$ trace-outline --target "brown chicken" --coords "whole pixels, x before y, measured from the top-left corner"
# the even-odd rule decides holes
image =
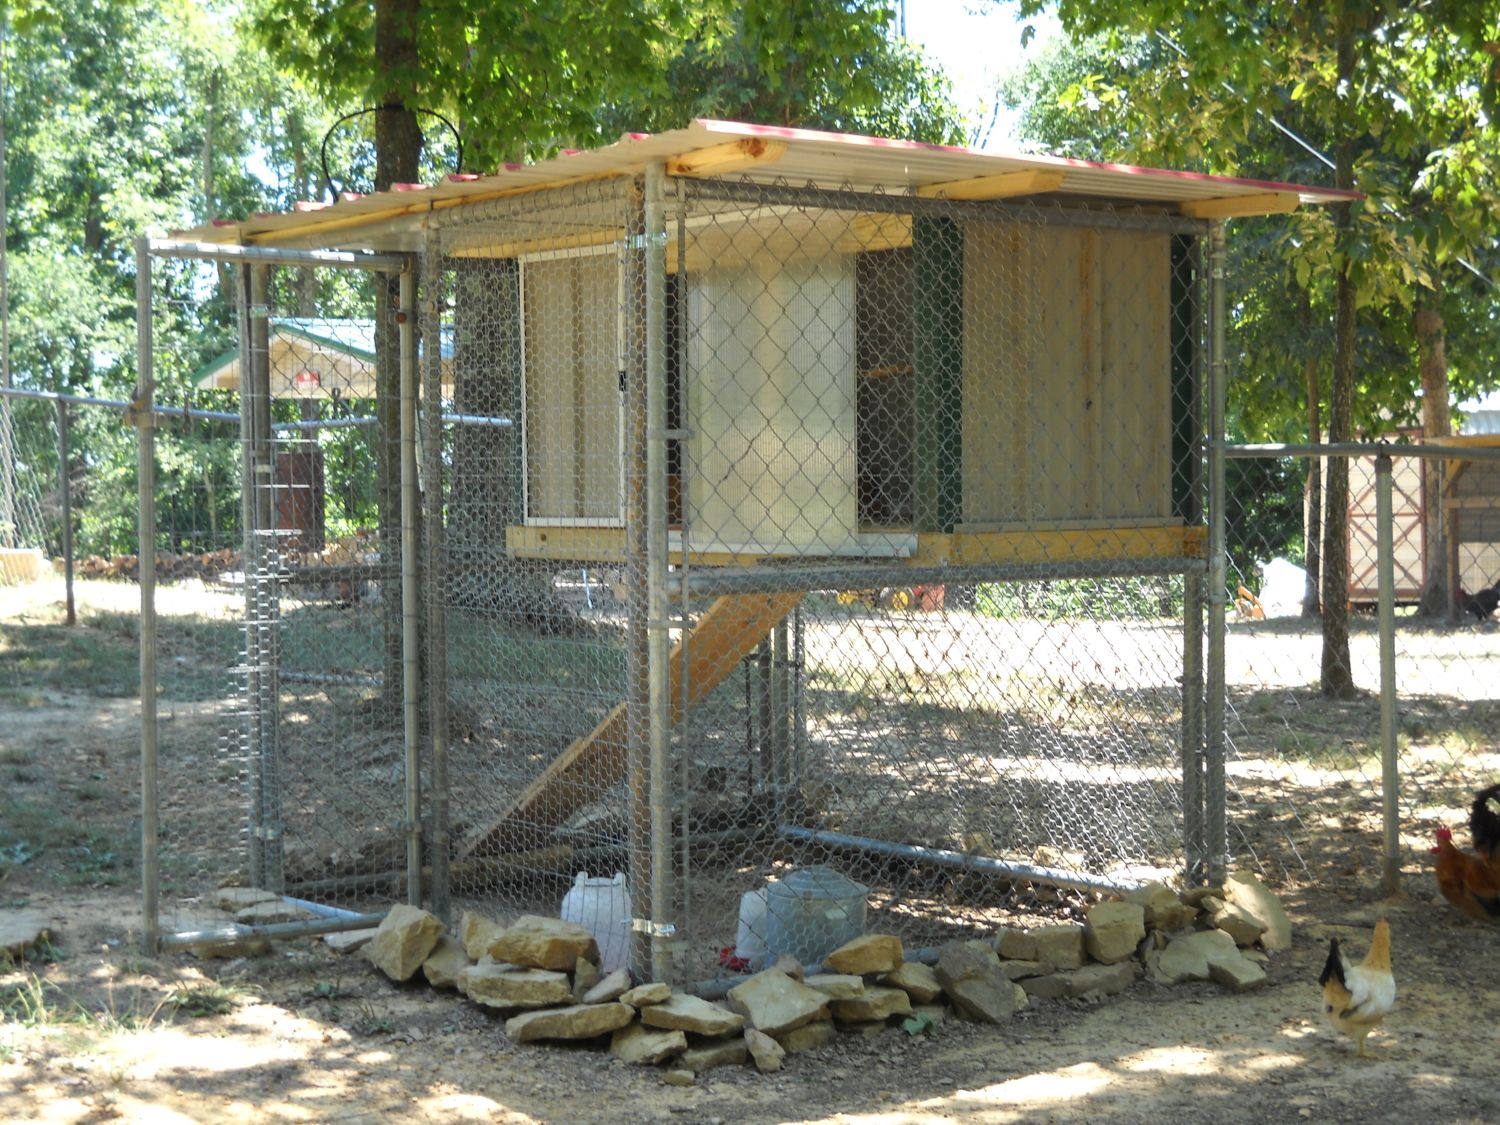
[[[1381,919],[1376,925],[1370,947],[1363,961],[1356,965],[1350,964],[1341,952],[1339,938],[1331,938],[1328,958],[1318,982],[1323,986],[1325,1012],[1337,1030],[1356,1040],[1358,1055],[1365,1055],[1365,1039],[1394,1006],[1396,991],[1390,956],[1390,929],[1387,920]]]
[[[1460,912],[1474,919],[1493,924],[1500,923],[1500,863],[1466,853],[1453,846],[1451,829],[1444,827],[1436,830],[1437,845],[1431,850],[1436,856],[1436,877],[1441,894]]]

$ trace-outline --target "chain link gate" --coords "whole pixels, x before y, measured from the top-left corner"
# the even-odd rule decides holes
[[[139,436],[138,491],[141,550],[142,865],[146,947],[180,947],[257,935],[294,936],[373,924],[392,895],[421,895],[412,857],[419,836],[415,762],[419,748],[415,710],[405,705],[400,583],[416,552],[400,512],[400,485],[416,481],[398,453],[400,386],[397,347],[383,344],[377,321],[414,323],[409,257],[246,249],[143,240],[138,249],[139,382],[132,409]],[[179,432],[153,411],[161,379],[176,388],[232,390],[238,403],[238,511],[223,514],[218,542],[185,542],[156,500],[156,474],[176,471],[185,457]],[[216,280],[237,314],[236,347],[195,370],[177,332],[157,338],[152,328],[186,312],[199,315]],[[215,566],[186,576],[171,564],[185,548],[212,551]],[[377,388],[380,371],[391,373],[391,386]]]
[[[580,873],[625,879],[639,967],[676,980],[703,981],[788,950],[813,963],[858,929],[897,932],[914,949],[1145,878],[1222,868],[1204,813],[1205,481],[1199,461],[1208,339],[1204,223],[1135,210],[1067,208],[648,174],[537,190],[432,214],[423,225],[425,393],[446,415],[510,419],[506,427],[424,423],[428,708],[433,736],[434,895],[439,909],[551,913]],[[441,387],[434,340],[453,337],[453,387]]]

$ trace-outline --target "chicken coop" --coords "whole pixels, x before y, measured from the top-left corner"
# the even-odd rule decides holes
[[[228,710],[215,826],[192,829],[189,802],[165,803],[158,929],[164,940],[197,927],[206,884],[257,887],[313,913],[283,926],[334,929],[399,896],[443,915],[552,913],[581,874],[623,878],[618,913],[639,963],[672,980],[711,979],[788,949],[816,962],[833,938],[880,928],[922,948],[1079,893],[1223,864],[1222,731],[1203,637],[1209,591],[1225,585],[1205,503],[1223,405],[1223,220],[1340,198],[1323,189],[714,121],[540,162],[202,227],[153,252],[231,260],[240,292],[246,463],[248,503],[241,706]],[[345,270],[382,336],[370,348],[384,496],[379,533],[357,561],[288,556],[273,518],[282,397],[296,391],[270,343],[286,272]],[[366,598],[330,609],[326,590],[355,576]],[[195,781],[163,745],[162,791]]]

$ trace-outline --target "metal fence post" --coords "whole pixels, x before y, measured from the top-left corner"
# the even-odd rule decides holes
[[[1378,600],[1379,604],[1380,718],[1382,773],[1383,847],[1382,893],[1388,896],[1396,894],[1400,887],[1399,785],[1397,765],[1396,711],[1395,616],[1393,533],[1392,462],[1389,454],[1382,452],[1376,458]]]
[[[417,546],[416,538],[418,502],[416,472],[415,409],[416,378],[414,321],[415,280],[410,269],[399,274],[399,308],[397,314],[400,345],[398,350],[400,402],[399,425],[401,508],[400,549],[401,577],[403,743],[404,747],[407,885],[407,903],[416,907],[422,904],[422,870],[419,699],[420,658],[419,653]]]
[[[1207,603],[1208,620],[1205,724],[1204,829],[1209,882],[1214,886],[1223,880],[1228,855],[1225,781],[1226,641],[1227,581],[1225,487],[1226,350],[1225,337],[1227,320],[1225,235],[1222,222],[1214,222],[1210,229],[1209,272],[1208,440],[1207,465],[1209,484],[1209,555]]]
[[[71,626],[76,624],[76,611],[74,591],[74,553],[72,527],[72,503],[69,464],[69,412],[67,402],[60,398],[56,401],[58,425],[59,483],[62,511],[61,537],[64,563],[66,624]]]
[[[155,528],[153,339],[151,256],[146,238],[136,242],[137,354],[137,385],[133,396],[137,434],[138,506],[137,538],[140,592],[139,656],[142,790],[141,853],[143,909],[143,951],[148,955],[156,954],[160,935],[160,878],[158,845],[159,821],[157,713],[156,706]]]
[[[646,537],[648,600],[648,686],[650,705],[650,801],[652,964],[658,979],[674,984],[677,973],[671,957],[673,931],[667,919],[673,906],[672,812],[670,655],[669,604],[665,586],[668,567],[666,342],[664,164],[657,162],[647,165],[644,188],[644,270],[646,453]]]

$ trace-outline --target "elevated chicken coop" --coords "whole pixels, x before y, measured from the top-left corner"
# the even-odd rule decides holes
[[[389,320],[386,438],[406,506],[388,511],[373,569],[385,583],[367,635],[368,684],[285,674],[312,616],[289,620],[285,568],[260,567],[247,732],[230,741],[246,793],[243,847],[215,860],[254,884],[336,913],[400,893],[456,920],[461,910],[551,912],[579,872],[626,875],[637,962],[673,979],[703,980],[775,951],[778,932],[822,935],[822,904],[798,900],[794,924],[777,914],[790,886],[826,887],[851,926],[894,931],[919,948],[1075,893],[1223,863],[1222,723],[1205,704],[1204,614],[1208,589],[1224,587],[1204,505],[1222,377],[1222,220],[1335,199],[1320,189],[704,120],[687,127],[541,163],[188,231],[197,253],[242,255],[248,344],[274,363],[257,319],[275,316],[273,271],[331,251],[397,279],[374,284],[373,317]],[[338,798],[306,786],[332,760]],[[257,393],[274,401],[275,375],[262,371]]]

